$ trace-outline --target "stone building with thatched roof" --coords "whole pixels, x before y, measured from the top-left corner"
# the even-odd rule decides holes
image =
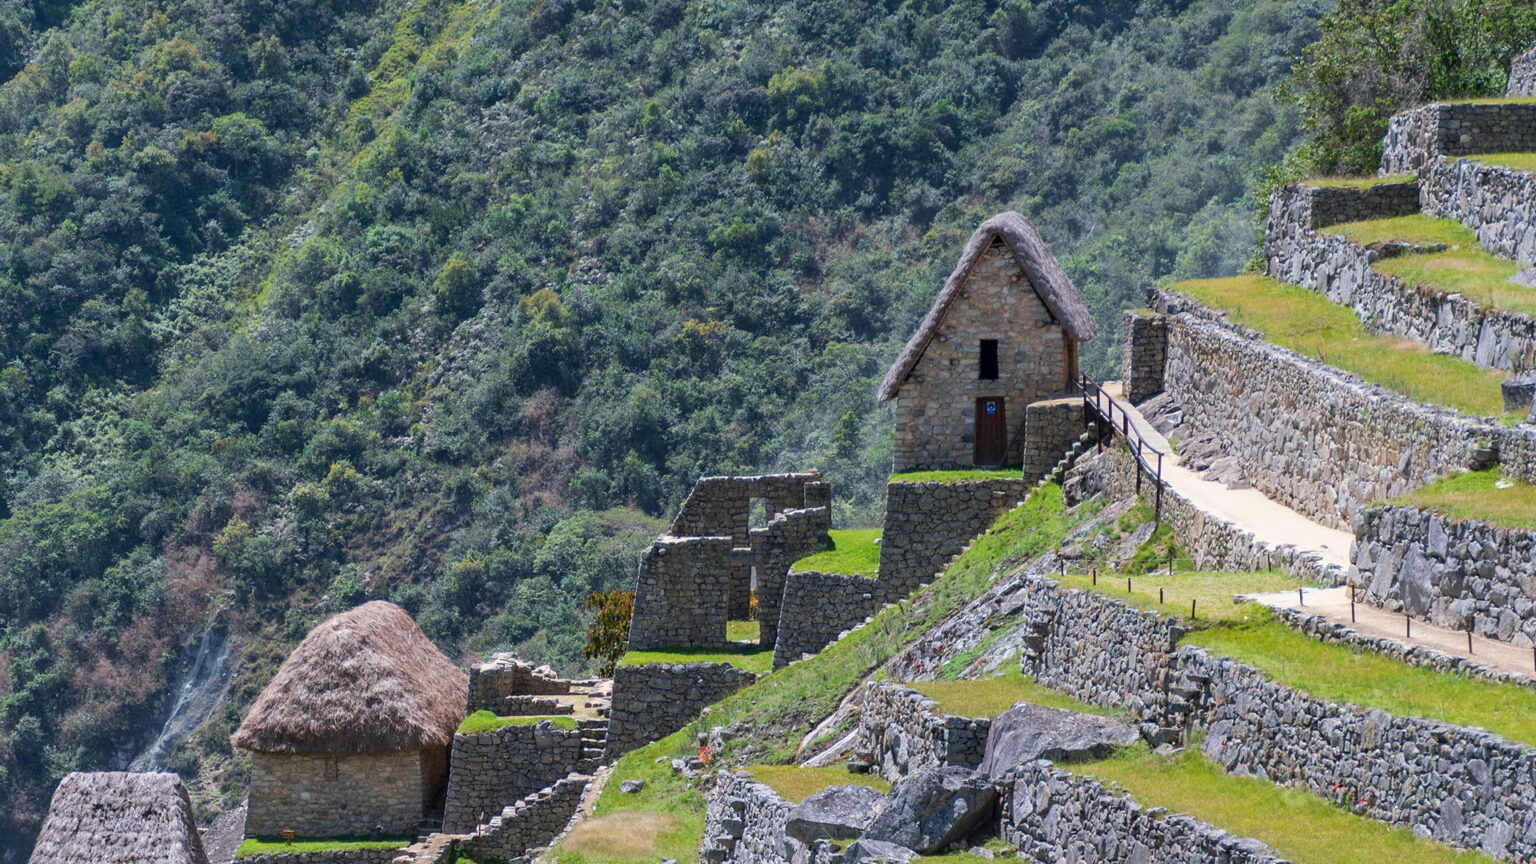
[[[232,737],[232,744],[253,753],[254,770],[246,826],[247,836],[277,836],[290,829],[300,837],[366,836],[380,828],[385,835],[412,835],[429,815],[440,813],[452,737],[464,716],[468,690],[468,676],[434,647],[403,608],[376,600],[336,616],[315,627],[280,667]]]
[[[78,772],[67,775],[56,789],[45,821],[28,864],[208,864],[187,794],[178,776],[170,773]]]
[[[877,393],[880,402],[896,399],[895,471],[1020,464],[1023,449],[1025,405],[1073,393],[1078,383],[1078,345],[1095,337],[1096,325],[1073,285],[1035,228],[1021,213],[1008,211],[988,219],[972,234],[957,264],[922,322],[886,375]]]

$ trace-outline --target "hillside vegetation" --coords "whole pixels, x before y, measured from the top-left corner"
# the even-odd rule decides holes
[[[1247,192],[1293,143],[1297,109],[1271,96],[1315,31],[1322,3],[1122,2],[796,3],[369,0],[246,3],[83,0],[0,12],[0,549],[0,845],[24,852],[56,780],[69,770],[124,766],[159,728],[178,655],[215,619],[235,635],[238,675],[226,706],[171,754],[206,817],[242,794],[245,772],[226,736],[288,648],[319,618],[372,597],[398,601],[454,656],[505,646],[571,670],[582,665],[585,593],[629,583],[639,550],[700,473],[819,466],[834,483],[839,528],[875,522],[890,461],[890,414],[871,405],[875,381],[926,308],[970,230],[991,212],[1016,207],[1038,222],[1099,319],[1102,338],[1084,349],[1090,372],[1113,372],[1118,312],[1158,278],[1231,274],[1253,250]]]

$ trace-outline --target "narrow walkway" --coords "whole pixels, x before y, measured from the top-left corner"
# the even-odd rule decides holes
[[[1351,533],[1320,524],[1270,499],[1255,489],[1234,490],[1182,466],[1169,443],[1134,406],[1120,397],[1120,382],[1105,382],[1104,389],[1125,412],[1138,433],[1147,443],[1163,452],[1162,475],[1165,483],[1202,510],[1231,522],[1271,546],[1288,545],[1315,553],[1328,563],[1347,569],[1350,548],[1354,538]]]
[[[1527,676],[1536,675],[1536,653],[1529,646],[1524,648],[1479,636],[1472,636],[1472,652],[1468,651],[1467,631],[1447,629],[1418,620],[1411,621],[1411,638],[1405,616],[1362,603],[1356,603],[1352,623],[1348,588],[1325,588],[1305,589],[1301,598],[1293,591],[1247,596],[1249,600],[1274,608],[1291,609],[1318,616],[1349,627],[1367,636],[1390,639],[1401,644],[1431,648],[1442,653],[1468,659],[1497,670]]]

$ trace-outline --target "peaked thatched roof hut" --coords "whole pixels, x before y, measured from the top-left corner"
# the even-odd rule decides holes
[[[957,468],[975,465],[1018,464],[1022,458],[1025,406],[1072,392],[1078,377],[1078,344],[1096,336],[1096,322],[1036,228],[1023,215],[1009,210],[987,219],[974,232],[932,306],[886,374],[876,394],[879,402],[896,399],[895,471]]]
[[[170,773],[79,772],[66,775],[56,790],[29,864],[111,864],[118,861],[136,864],[208,864],[187,794],[178,776]]]
[[[253,751],[272,753],[349,753],[382,752],[451,745],[453,733],[464,717],[469,677],[432,644],[403,609],[389,602],[373,601],[336,616],[315,627],[279,668],[232,738],[234,746]]]

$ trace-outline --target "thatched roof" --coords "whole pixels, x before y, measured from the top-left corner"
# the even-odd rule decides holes
[[[375,600],[332,618],[314,628],[286,660],[253,705],[231,740],[235,746],[253,751],[279,753],[379,753],[448,745],[465,715],[469,677],[434,647],[404,610],[390,603]]]
[[[1000,238],[1008,245],[1040,299],[1070,337],[1080,342],[1089,341],[1096,335],[1096,325],[1073,285],[1033,224],[1018,212],[1008,211],[994,216],[982,223],[971,236],[956,266],[924,319],[884,378],[878,392],[878,401],[883,402],[894,397],[919,360],[951,305],[958,296],[973,266],[993,243],[994,238]]]
[[[196,828],[189,799],[177,775],[168,773],[71,773],[62,780],[54,794],[47,817],[28,864],[188,864],[209,864]]]

